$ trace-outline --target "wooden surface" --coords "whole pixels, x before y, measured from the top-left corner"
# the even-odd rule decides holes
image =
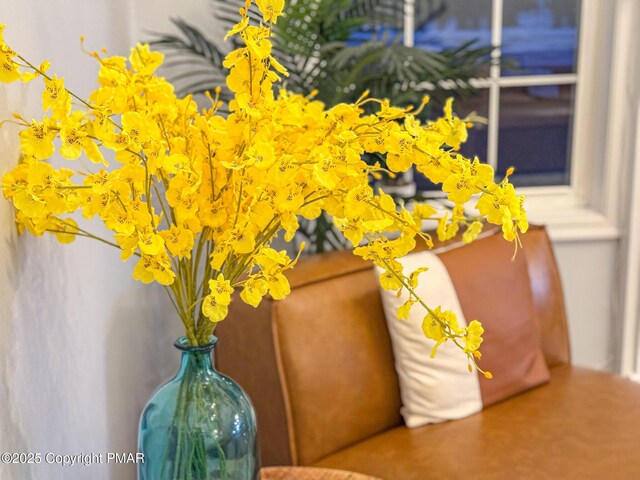
[[[260,480],[378,480],[380,479],[363,474],[339,470],[308,467],[266,467],[261,469],[260,474]]]

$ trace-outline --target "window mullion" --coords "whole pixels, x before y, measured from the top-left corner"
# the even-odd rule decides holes
[[[415,29],[415,4],[416,0],[404,0],[404,5],[403,26],[404,24],[403,41],[404,45],[408,47],[414,47]]]
[[[578,74],[546,74],[548,75],[514,76],[501,77],[498,81],[501,87],[522,87],[552,85],[565,85],[576,84],[578,79]]]
[[[497,169],[498,157],[499,110],[500,104],[500,87],[499,83],[501,71],[500,65],[501,53],[500,47],[502,39],[503,0],[493,0],[492,5],[492,25],[491,42],[493,49],[491,54],[492,62],[490,69],[489,108],[488,142],[487,147],[487,163]]]

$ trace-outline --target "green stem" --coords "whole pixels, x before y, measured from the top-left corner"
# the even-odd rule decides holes
[[[220,426],[216,415],[211,416],[210,407],[215,404],[215,392],[208,377],[206,356],[211,353],[198,352],[190,354],[178,387],[178,395],[169,432],[169,439],[165,447],[164,456],[165,460],[161,478],[168,478],[164,475],[170,472],[172,480],[207,480],[209,472],[207,453],[207,441],[213,441],[218,455],[220,479],[228,479],[228,468],[226,456],[216,432],[220,432]],[[174,465],[171,472],[166,471],[167,465]],[[172,438],[176,438],[175,444],[172,444]]]
[[[22,56],[18,54],[16,56],[32,69],[43,77],[52,82],[53,78],[48,75],[37,67],[32,64]],[[74,98],[79,101],[86,106],[91,109],[95,108],[72,92],[65,88],[66,91]]]
[[[57,234],[70,234],[74,235],[93,239],[118,249],[119,250],[123,249],[117,244],[106,240],[80,229],[76,232],[61,230],[47,229],[46,231],[50,233]],[[140,256],[140,252],[134,252],[134,255]]]

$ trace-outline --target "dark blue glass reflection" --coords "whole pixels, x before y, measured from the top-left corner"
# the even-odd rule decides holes
[[[512,166],[516,169],[511,181],[517,186],[568,185],[570,180],[570,151],[571,125],[573,117],[573,103],[574,87],[570,85],[554,85],[541,87],[502,88],[500,99],[500,122],[498,148],[498,178],[504,175],[507,169]]]
[[[504,0],[503,11],[502,50],[503,75],[531,75],[575,72],[577,44],[577,26],[579,11],[579,0]],[[492,2],[488,0],[418,0],[416,7],[415,45],[428,50],[441,51],[450,48],[456,48],[469,41],[475,41],[477,46],[486,46],[491,44],[491,30]]]
[[[538,75],[572,73],[576,71],[576,58],[578,39],[577,24],[578,20],[579,0],[506,0],[504,4],[502,37],[503,75]]]
[[[486,46],[491,44],[491,0],[470,1],[466,0],[444,0],[440,1],[418,0],[416,4],[415,15],[415,45],[429,50],[440,51],[449,48],[456,48],[469,41],[476,41],[479,46]]]

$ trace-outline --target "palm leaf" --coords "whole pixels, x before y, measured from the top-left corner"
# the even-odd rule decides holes
[[[182,35],[163,34],[150,32],[155,37],[150,43],[166,52],[168,59],[164,66],[176,89],[176,93],[181,96],[188,93],[203,93],[218,86],[224,87],[227,72],[222,66],[225,53],[193,26],[178,18],[171,18],[172,22]],[[230,91],[223,92],[223,98],[230,98]]]
[[[353,0],[350,6],[344,9],[340,14],[345,18],[372,18],[372,16],[380,18],[392,18],[398,15],[399,12],[398,3],[403,4],[404,2],[397,0]]]

